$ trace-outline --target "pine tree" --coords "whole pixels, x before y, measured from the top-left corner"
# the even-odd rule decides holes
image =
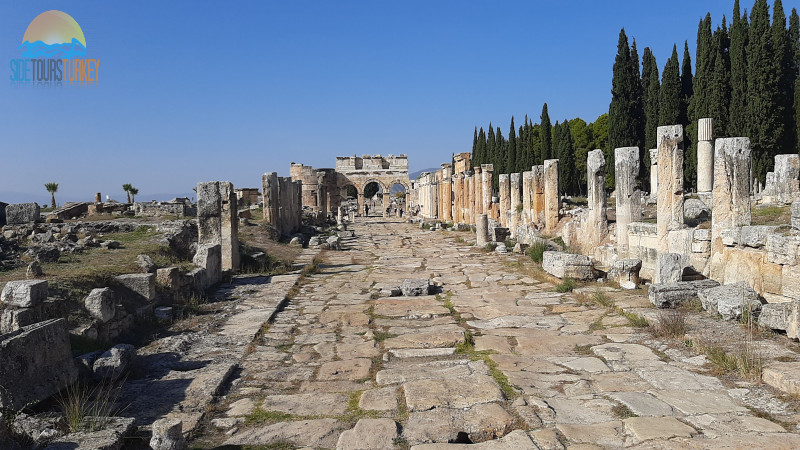
[[[748,131],[753,151],[753,175],[757,180],[764,181],[766,173],[772,167],[774,155],[778,154],[779,148],[785,129],[781,121],[784,116],[782,105],[778,99],[779,91],[780,71],[771,40],[769,10],[766,0],[756,0],[750,15],[750,39],[746,50],[747,58],[747,107]]]
[[[662,126],[674,125],[680,123],[681,98],[681,82],[679,70],[677,49],[674,45],[672,55],[668,60],[662,73],[662,78],[659,101],[659,124]]]
[[[507,149],[503,166],[495,168],[496,173],[512,173],[516,167],[517,155],[517,146],[516,129],[513,116],[512,115],[507,145]]]
[[[552,159],[553,152],[552,151],[553,147],[552,126],[548,112],[548,107],[547,103],[544,103],[540,118],[541,130],[540,129],[541,137],[541,159],[539,163],[541,165],[545,159]]]
[[[711,81],[707,89],[710,91],[707,95],[709,106],[706,117],[712,117],[714,121],[714,135],[722,137],[730,136],[728,126],[730,114],[729,110],[731,98],[731,64],[729,54],[730,41],[726,24],[725,17],[723,16],[722,25],[715,31],[713,36],[714,66]],[[700,92],[696,91],[695,96]]]
[[[643,69],[642,74],[643,96],[643,100],[645,115],[645,148],[650,149],[656,147],[656,134],[658,123],[658,107],[660,86],[659,75],[659,70],[656,59],[649,47],[645,47],[642,60]],[[644,154],[649,155],[649,151]]]
[[[747,95],[747,49],[749,38],[749,28],[746,10],[742,16],[739,7],[739,0],[735,0],[730,35],[730,63],[731,69],[730,82],[731,86],[728,128],[728,136],[748,136],[749,130],[748,126],[747,111],[748,100]]]

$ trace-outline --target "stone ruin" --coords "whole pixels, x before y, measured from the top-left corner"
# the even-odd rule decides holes
[[[606,161],[601,150],[590,151],[587,158],[587,207],[563,210],[558,189],[558,160],[549,160],[522,173],[495,175],[493,165],[470,166],[470,153],[454,154],[455,165],[445,164],[436,172],[423,174],[414,184],[412,199],[419,208],[420,220],[447,222],[475,226],[478,247],[492,242],[501,247],[505,228],[521,249],[545,236],[560,236],[573,254],[546,251],[544,269],[555,276],[591,280],[605,277],[631,289],[649,280],[651,301],[658,306],[672,306],[690,297],[712,298],[704,304],[725,317],[737,316],[716,291],[716,286],[736,285],[743,296],[751,295],[760,300],[753,310],[767,327],[785,331],[795,339],[800,335],[800,156],[776,155],[774,172],[769,172],[766,185],[760,192],[752,181],[752,154],[748,137],[713,138],[713,119],[701,119],[698,124],[697,194],[686,194],[684,184],[684,129],[678,125],[658,127],[658,149],[649,150],[651,156],[649,193],[639,190],[636,182],[640,166],[640,149],[636,147],[616,148],[615,153],[615,220],[609,221],[605,188]],[[752,209],[760,204],[791,205],[792,225],[752,226]],[[643,207],[655,202],[655,220],[644,220]],[[499,192],[491,192],[493,176],[498,176]]]

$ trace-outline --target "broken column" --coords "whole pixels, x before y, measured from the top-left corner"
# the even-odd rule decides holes
[[[736,227],[751,225],[750,178],[752,166],[751,150],[749,138],[744,137],[715,139],[714,178],[711,235],[712,254],[711,271],[711,277],[722,281],[725,268],[722,261],[722,251],[723,247],[721,235],[724,230]]]
[[[657,130],[658,154],[657,240],[658,240],[657,251],[662,252],[668,252],[669,248],[668,241],[668,235],[670,231],[683,228],[683,125],[659,126]]]
[[[649,149],[650,157],[650,197],[656,200],[658,189],[658,149]]]
[[[587,160],[587,190],[588,212],[585,224],[588,233],[587,238],[588,248],[593,248],[600,244],[605,237],[608,229],[607,218],[607,205],[605,187],[605,168],[606,164],[602,149],[597,149],[588,153]]]
[[[463,208],[464,212],[464,222],[470,224],[474,223],[474,214],[472,208],[472,202],[473,182],[474,176],[470,175],[466,175],[464,179],[463,187],[464,193]]]
[[[516,212],[520,208],[522,204],[521,197],[521,187],[522,179],[520,173],[511,173],[509,179],[510,177],[510,207],[509,209]]]
[[[621,258],[627,258],[628,252],[628,224],[640,221],[642,216],[640,191],[635,189],[636,181],[639,171],[639,147],[634,147],[615,148],[615,179],[616,201],[616,242],[618,253]]]
[[[531,221],[539,227],[544,227],[545,223],[544,213],[545,209],[545,194],[544,171],[544,165],[532,166],[532,202]]]
[[[492,190],[493,164],[481,164],[482,172],[482,212],[486,214],[490,214],[492,202]]]
[[[266,173],[262,176],[263,215],[264,221],[273,226],[277,226],[278,206],[278,178],[276,172],[272,172]]]
[[[474,167],[474,173],[472,189],[472,207],[473,215],[481,214],[485,214],[485,211],[483,209],[483,199],[482,182],[483,184],[482,167]]]
[[[443,196],[441,198],[443,217],[442,215],[442,220],[446,221],[450,221],[454,220],[452,213],[452,206],[453,200],[452,185],[451,181],[452,177],[452,166],[450,163],[442,164],[442,179],[440,183],[442,187]]]
[[[544,208],[545,230],[549,233],[555,230],[559,219],[560,199],[559,194],[558,159],[550,159],[544,161],[544,171],[543,175],[544,193]]]
[[[800,157],[796,154],[784,154],[782,155],[776,155],[774,160],[775,164],[774,168],[775,188],[774,194],[778,203],[785,204],[790,204],[795,200],[797,200],[800,193]]]
[[[221,214],[221,240],[220,240],[222,256],[222,270],[238,270],[240,262],[238,232],[238,214],[237,197],[232,183],[228,182],[220,182]]]
[[[387,189],[382,193],[383,203],[383,217],[388,217],[391,203],[390,194]]]
[[[489,242],[488,217],[486,214],[478,214],[476,217],[476,246],[479,248],[485,247]]]
[[[534,222],[533,205],[533,172],[529,171],[522,172],[522,219],[524,223],[529,223]]]
[[[220,183],[217,181],[198,183],[197,190],[198,246],[221,244],[222,216],[222,199],[220,189]]]
[[[714,172],[714,148],[712,140],[713,138],[713,118],[703,118],[698,120],[698,135],[697,158],[697,188],[699,193],[711,192],[713,188]]]
[[[453,197],[452,214],[454,222],[459,223],[463,222],[461,211],[461,191],[462,179],[461,174],[456,174],[452,177],[451,182]]]
[[[500,222],[503,227],[508,227],[508,217],[507,212],[509,211],[511,202],[510,199],[510,195],[509,174],[499,174],[498,178],[499,188],[499,196]]]

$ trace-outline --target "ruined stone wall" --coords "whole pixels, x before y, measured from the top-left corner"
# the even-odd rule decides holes
[[[134,212],[136,216],[147,217],[158,217],[173,216],[181,218],[195,216],[196,214],[196,208],[191,207],[185,203],[181,202],[176,203],[168,202],[134,202]]]

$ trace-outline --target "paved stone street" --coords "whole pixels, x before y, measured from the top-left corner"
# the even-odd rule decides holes
[[[594,285],[575,292],[556,293],[552,282],[526,256],[489,254],[473,248],[474,232],[432,232],[392,219],[369,218],[350,226],[357,237],[343,239],[344,251],[327,251],[318,273],[307,277],[297,293],[264,331],[252,352],[243,359],[241,375],[211,419],[219,434],[210,431],[197,442],[258,445],[291,443],[298,447],[333,448],[449,448],[446,443],[485,443],[475,448],[586,448],[603,447],[680,448],[800,448],[800,437],[794,428],[798,421],[786,405],[759,385],[742,382],[732,385],[711,375],[706,359],[685,349],[668,348],[614,309],[586,300],[599,289]],[[406,278],[429,278],[440,286],[436,295],[391,297],[380,295]],[[604,295],[629,311],[655,318],[644,290],[631,294],[604,287]],[[764,417],[783,417],[781,424]]]

